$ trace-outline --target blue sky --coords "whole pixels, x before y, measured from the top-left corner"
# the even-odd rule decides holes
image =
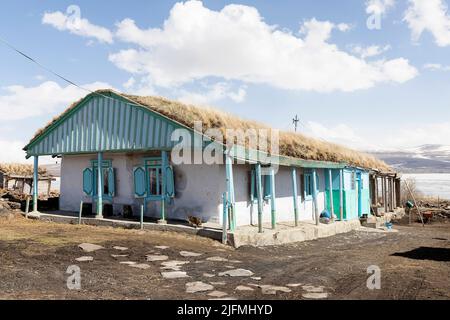
[[[297,113],[301,120],[300,132],[360,149],[402,149],[426,143],[450,144],[450,18],[445,0],[357,0],[253,1],[185,1],[176,5],[177,1],[40,1],[2,1],[0,13],[0,37],[32,56],[45,65],[83,86],[92,89],[108,86],[121,91],[148,95],[155,94],[194,103],[211,105],[244,117],[258,120],[284,130],[292,130],[291,120]],[[20,149],[35,132],[74,100],[85,93],[56,78],[0,44],[0,149],[0,161],[19,161],[24,159]],[[380,20],[380,29],[369,29],[366,22],[372,16]],[[67,8],[76,5],[80,14]]]

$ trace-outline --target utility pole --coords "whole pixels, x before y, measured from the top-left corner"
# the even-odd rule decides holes
[[[297,132],[298,124],[300,122],[300,118],[299,120],[298,115],[296,115],[295,118],[292,119],[294,127],[295,132]]]

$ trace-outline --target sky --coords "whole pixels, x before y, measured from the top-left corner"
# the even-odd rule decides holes
[[[106,1],[19,0],[0,2],[0,37],[54,71],[87,89],[110,88],[123,92],[145,95],[158,95],[190,103],[213,106],[246,118],[260,121],[282,130],[293,130],[292,118],[298,114],[300,121],[298,131],[322,139],[343,144],[361,150],[401,150],[425,144],[450,144],[450,15],[447,0],[332,0],[228,1],[216,0],[166,1],[110,0]],[[23,147],[36,132],[74,101],[88,93],[84,90],[70,85],[22,57],[0,42],[0,162],[25,162]]]

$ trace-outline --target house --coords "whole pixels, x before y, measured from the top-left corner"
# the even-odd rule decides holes
[[[270,223],[275,228],[277,223],[283,221],[312,221],[318,224],[320,214],[325,210],[334,213],[333,219],[348,220],[370,214],[373,206],[373,174],[394,174],[385,163],[367,155],[333,144],[288,132],[279,132],[259,123],[242,119],[214,109],[202,108],[161,98],[126,95],[109,90],[99,90],[74,103],[64,112],[36,134],[24,148],[28,157],[33,157],[37,168],[39,156],[62,157],[60,200],[60,210],[77,212],[81,201],[92,204],[92,210],[99,219],[109,215],[122,216],[126,208],[132,208],[133,215],[139,217],[142,208],[144,215],[165,222],[169,220],[184,220],[192,216],[217,225],[228,219],[231,229],[241,225],[259,224]],[[37,205],[32,208],[37,213]]]
[[[31,195],[33,187],[33,167],[32,165],[16,163],[0,163],[0,189],[16,192],[23,195]],[[55,179],[47,171],[47,170],[41,167],[38,173],[38,187],[39,193],[47,196],[50,194],[52,183]]]

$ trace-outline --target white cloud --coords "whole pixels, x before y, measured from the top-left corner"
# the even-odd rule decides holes
[[[25,157],[26,155],[22,149],[25,144],[23,141],[15,140],[0,140],[0,162],[5,163],[15,163],[13,162],[25,163],[26,161]]]
[[[246,83],[266,84],[279,88],[291,90],[306,90],[324,92],[337,91],[350,91],[369,88],[381,83],[392,82],[405,82],[415,77],[418,72],[407,60],[402,58],[369,62],[341,50],[329,40],[334,29],[347,30],[347,25],[336,25],[331,22],[312,19],[304,23],[301,29],[304,33],[301,37],[265,23],[256,8],[242,5],[227,5],[220,11],[214,11],[204,7],[198,0],[175,4],[162,28],[139,29],[133,20],[126,19],[117,24],[117,36],[120,40],[137,45],[137,48],[130,48],[110,55],[109,59],[117,66],[135,75],[146,77],[149,83],[157,86],[168,87],[180,86],[206,77],[216,77],[227,81],[236,80]]]
[[[435,63],[428,63],[423,66],[423,69],[434,71],[450,71],[450,66],[446,65],[439,64]]]
[[[401,127],[396,129],[395,132],[390,132],[389,136],[381,137],[381,141],[385,142],[384,146],[397,149],[402,149],[410,147],[414,147],[426,144],[437,144],[450,145],[450,122],[442,122],[440,123],[432,123],[428,124],[416,123],[412,123],[406,124]]]
[[[450,17],[447,13],[447,4],[442,0],[409,0],[410,5],[406,11],[404,18],[412,32],[412,37],[414,41],[418,41],[425,30],[432,34],[437,45],[441,47],[450,46]]]
[[[75,15],[70,15],[70,16],[59,11],[53,12],[45,13],[42,19],[42,23],[50,25],[61,31],[69,31],[70,33],[89,38],[93,38],[102,43],[106,43],[110,44],[113,43],[113,34],[106,28],[92,24],[86,19],[79,17]]]
[[[392,8],[395,4],[395,0],[370,0],[366,1],[366,13],[371,14],[382,15],[386,14],[388,10]]]
[[[380,46],[376,45],[372,45],[367,47],[355,46],[352,49],[353,52],[358,55],[363,59],[372,57],[377,56],[391,49],[391,45]]]
[[[228,98],[232,100],[237,103],[244,102],[246,95],[246,91],[244,87],[238,88],[237,91],[232,91],[229,84],[220,82],[207,87],[208,91],[201,93],[195,92],[191,92],[184,90],[182,90],[178,100],[187,103],[206,105],[223,99]]]
[[[51,113],[67,106],[74,101],[86,95],[86,91],[71,85],[62,88],[57,82],[47,81],[35,87],[26,87],[18,85],[9,86],[4,88],[5,93],[0,95],[0,112],[2,115],[0,122],[30,118],[48,113]],[[99,82],[89,84],[82,86],[90,90],[94,90],[104,88],[110,88],[111,86],[105,83]]]
[[[328,127],[320,123],[312,121],[308,121],[305,125],[305,133],[313,137],[331,142],[337,143],[343,145],[353,148],[361,150],[376,149],[376,146],[371,144],[365,139],[355,132],[354,129],[346,124],[339,124],[332,126]]]

